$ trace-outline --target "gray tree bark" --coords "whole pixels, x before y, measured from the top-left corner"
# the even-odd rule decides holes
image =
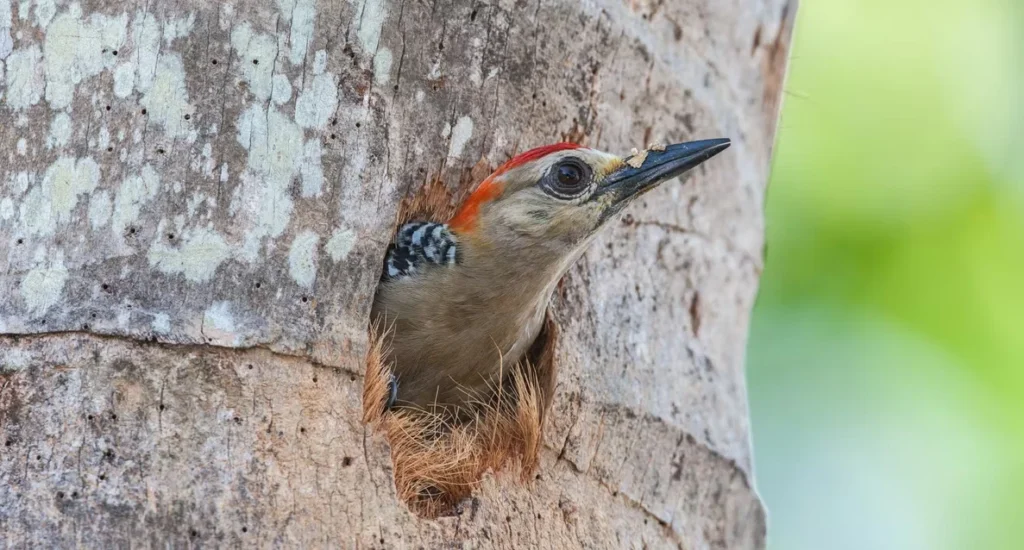
[[[743,365],[747,326],[762,263],[764,193],[795,6],[787,0],[712,1],[310,0],[121,3],[111,0],[0,0],[0,444],[0,547],[207,545],[370,547],[467,546],[761,548],[765,537],[765,511],[754,490]],[[519,150],[565,138],[623,154],[646,143],[731,136],[735,145],[684,184],[667,184],[628,211],[569,273],[551,307],[562,328],[556,355],[560,374],[537,479],[523,487],[511,475],[490,477],[461,517],[421,520],[395,499],[386,442],[361,424],[360,398],[370,304],[401,200],[430,182],[460,190]]]

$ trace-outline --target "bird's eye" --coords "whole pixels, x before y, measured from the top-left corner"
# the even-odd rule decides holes
[[[557,167],[557,177],[560,184],[566,187],[573,187],[579,184],[582,179],[582,175],[581,171],[578,167],[571,164],[564,164]]]
[[[588,189],[591,171],[587,165],[578,159],[570,158],[556,164],[546,178],[544,187],[547,192],[557,198],[566,199],[576,198]]]

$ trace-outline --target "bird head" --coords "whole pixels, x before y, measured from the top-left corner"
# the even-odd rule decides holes
[[[544,254],[552,260],[574,260],[606,222],[634,200],[663,182],[685,173],[728,147],[729,139],[714,139],[657,147],[625,158],[572,143],[561,143],[535,148],[512,158],[484,180],[466,200],[448,224],[461,241],[476,246],[492,246],[504,252]]]

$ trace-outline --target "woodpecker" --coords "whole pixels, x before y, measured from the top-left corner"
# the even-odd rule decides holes
[[[548,302],[559,280],[584,251],[602,227],[632,201],[664,181],[683,174],[730,146],[729,139],[714,139],[654,147],[625,158],[571,143],[559,143],[532,149],[512,158],[480,183],[448,222],[414,221],[401,226],[387,252],[381,279],[372,310],[372,318],[391,330],[387,359],[393,371],[387,408],[397,406],[436,410],[440,407],[464,407],[484,401],[501,380],[529,349],[541,330]]]

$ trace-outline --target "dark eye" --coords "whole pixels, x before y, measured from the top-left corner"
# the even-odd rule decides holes
[[[578,166],[570,164],[563,164],[557,167],[557,177],[560,184],[566,187],[573,187],[579,184],[582,179],[582,173]]]
[[[574,158],[570,158],[561,161],[554,166],[546,178],[544,188],[549,194],[561,199],[574,199],[586,191],[590,182],[591,170],[584,162]]]

